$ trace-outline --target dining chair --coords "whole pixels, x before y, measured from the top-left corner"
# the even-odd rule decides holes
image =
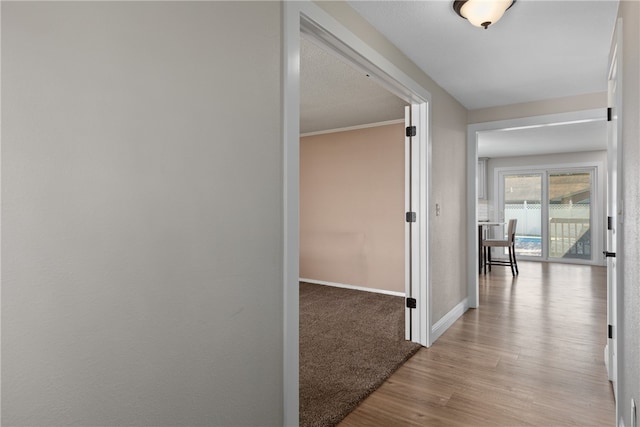
[[[515,236],[517,223],[517,219],[510,219],[508,223],[508,228],[507,239],[485,239],[482,241],[484,262],[484,274],[486,274],[488,265],[490,272],[492,265],[510,266],[513,276],[519,275],[515,251]],[[492,260],[491,255],[491,247],[502,247],[508,249],[509,260],[498,259]]]

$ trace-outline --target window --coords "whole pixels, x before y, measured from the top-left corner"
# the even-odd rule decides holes
[[[592,174],[588,172],[549,173],[549,198],[548,203],[549,215],[549,258],[566,258],[592,260],[591,227],[591,200]]]
[[[500,220],[506,222],[513,218],[518,220],[516,232],[516,254],[521,257],[532,259],[577,262],[594,262],[594,245],[591,237],[596,234],[592,232],[594,213],[594,184],[595,168],[565,168],[563,169],[541,169],[498,171],[498,188]]]
[[[530,173],[528,174],[514,174],[504,175],[503,193],[504,197],[503,212],[505,223],[510,219],[517,219],[516,236],[516,254],[525,256],[542,257],[542,173]]]

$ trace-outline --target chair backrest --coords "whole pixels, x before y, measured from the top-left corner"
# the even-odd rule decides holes
[[[517,223],[517,219],[510,219],[508,223],[508,231],[507,238],[509,242],[514,243],[515,239],[515,235]]]

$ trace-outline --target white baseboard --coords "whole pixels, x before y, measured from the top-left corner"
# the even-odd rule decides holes
[[[329,286],[347,289],[362,291],[370,292],[388,295],[404,297],[407,295],[403,292],[392,291],[373,288],[364,287],[346,284],[337,283],[317,280],[304,278],[299,278],[299,281],[314,284]]]
[[[469,308],[468,299],[466,298],[458,304],[438,321],[432,328],[431,337],[433,343],[438,338],[466,312]]]

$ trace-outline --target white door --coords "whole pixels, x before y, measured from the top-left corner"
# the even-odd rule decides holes
[[[621,105],[618,74],[619,64],[619,50],[621,46],[619,38],[621,34],[619,27],[613,43],[609,61],[608,117],[608,135],[607,158],[608,171],[607,176],[607,248],[605,252],[607,259],[607,292],[608,308],[607,312],[608,328],[608,337],[605,355],[609,379],[613,384],[614,396],[617,396],[617,300],[618,296],[617,283],[617,276],[618,272],[616,255],[619,256],[618,233],[620,224],[622,220],[622,212],[619,199],[621,174],[619,169],[621,152],[619,145],[620,107]]]
[[[431,346],[430,335],[428,276],[428,226],[429,222],[427,206],[429,193],[426,168],[428,151],[427,139],[427,103],[421,103],[405,107],[405,258],[405,290],[406,294],[405,315],[405,339],[427,346]]]
[[[412,173],[413,166],[412,161],[413,155],[413,137],[409,134],[405,134],[405,210],[406,214],[405,223],[405,293],[406,297],[405,314],[405,339],[411,341],[413,336],[413,316],[414,312],[413,303],[415,300],[413,292],[413,264],[412,253],[415,230],[412,220],[413,220]],[[411,106],[405,106],[405,129],[412,129],[411,114]]]

